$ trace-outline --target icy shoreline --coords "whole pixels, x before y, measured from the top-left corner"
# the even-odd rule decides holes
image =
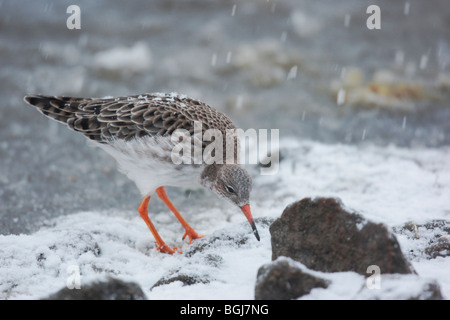
[[[195,196],[179,205],[186,218],[199,233],[226,239],[242,238],[246,239],[241,246],[231,241],[215,241],[213,246],[196,255],[163,255],[155,250],[154,240],[135,211],[117,212],[79,212],[50,221],[47,226],[30,235],[0,235],[0,299],[41,299],[66,286],[69,266],[78,266],[81,272],[81,285],[110,276],[138,283],[149,299],[253,299],[257,271],[260,266],[271,261],[271,248],[268,224],[257,225],[261,235],[261,243],[255,240],[241,213],[225,206],[213,205],[215,198],[208,194],[212,204],[208,209],[195,207]],[[394,230],[409,222],[419,224],[436,219],[449,220],[448,197],[450,193],[450,148],[432,149],[404,149],[396,147],[329,145],[307,141],[282,140],[280,144],[282,160],[278,174],[271,176],[254,176],[254,186],[252,194],[252,209],[255,218],[277,219],[288,204],[306,197],[339,197],[346,207],[356,211],[372,221],[382,222]],[[401,232],[395,233],[404,254],[419,276],[385,276],[380,292],[366,290],[360,295],[358,291],[364,283],[363,277],[352,272],[327,275],[332,284],[328,289],[315,289],[303,299],[407,299],[407,291],[418,291],[427,279],[437,280],[445,299],[450,299],[450,259],[448,255],[431,259],[422,254],[424,245],[436,236],[436,231],[418,228],[418,239]],[[155,223],[165,241],[172,245],[182,245],[183,251],[188,252],[190,247],[181,241],[182,228],[166,209],[153,213]],[[189,275],[200,280],[194,284],[184,286],[178,281],[151,288],[160,279],[176,273]]]

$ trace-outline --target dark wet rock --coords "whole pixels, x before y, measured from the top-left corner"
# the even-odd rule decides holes
[[[257,279],[255,289],[255,300],[282,300],[295,299],[307,294],[314,288],[328,288],[328,281],[315,276],[300,268],[291,258],[284,258],[279,258],[275,261],[264,265],[259,268],[257,275]]]
[[[73,231],[60,230],[56,232],[60,232],[66,234],[62,242],[58,242],[48,247],[49,250],[55,252],[62,249],[67,253],[71,253],[75,259],[84,254],[89,253],[93,254],[96,257],[100,256],[102,252],[100,247],[93,237],[93,236],[85,232],[80,233]],[[36,254],[36,260],[39,267],[44,267],[45,263],[47,259],[48,252],[40,252]]]
[[[314,199],[307,198],[289,205],[282,214],[270,227],[272,246],[272,261],[281,256],[286,256],[300,262],[310,269],[327,272],[354,271],[368,277],[367,268],[371,265],[377,265],[382,273],[394,273],[407,274],[413,272],[408,262],[403,255],[395,236],[383,224],[379,224],[368,221],[358,214],[349,212],[343,209],[339,201],[332,198],[320,198]]]
[[[205,270],[213,270],[220,267],[223,263],[223,258],[217,254],[198,251],[194,259],[191,259],[181,267],[170,270],[157,281],[150,289],[152,290],[156,287],[170,284],[178,281],[184,286],[188,286],[201,283],[202,284],[206,284],[215,280],[213,271],[205,271],[203,272],[199,271],[199,265]]]
[[[82,285],[80,289],[75,289],[64,288],[54,294],[51,295],[43,300],[146,300],[147,298],[138,284],[131,282],[126,282],[113,278],[108,278],[107,281],[99,281],[86,285]]]
[[[399,227],[395,227],[394,231],[405,236],[414,243],[414,248],[409,249],[409,253],[413,258],[418,257],[423,257],[429,259],[433,259],[439,257],[445,257],[450,256],[450,221],[438,219],[419,224],[411,221]]]

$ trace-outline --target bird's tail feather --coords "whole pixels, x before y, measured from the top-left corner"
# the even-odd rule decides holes
[[[78,109],[79,104],[82,99],[77,98],[65,97],[50,96],[42,95],[30,95],[24,97],[24,101],[30,105],[35,107],[43,114],[48,117],[60,122],[66,123],[70,118],[74,118],[79,110]]]
[[[101,125],[92,110],[86,110],[85,105],[93,99],[54,96],[38,95],[30,95],[24,97],[24,101],[30,105],[36,107],[41,113],[50,118],[63,123],[67,124],[69,128],[75,131],[80,132],[90,139],[103,144]],[[91,105],[91,109],[96,107]]]

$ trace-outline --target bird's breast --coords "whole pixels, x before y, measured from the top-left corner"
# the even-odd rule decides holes
[[[119,170],[125,174],[136,183],[142,194],[146,194],[161,186],[191,187],[200,186],[200,175],[204,167],[204,164],[194,164],[194,159],[188,160],[183,157],[183,153],[176,149],[177,144],[169,137],[146,137],[142,139],[135,139],[130,141],[114,140],[107,144],[100,145],[100,147],[113,157],[118,163]]]

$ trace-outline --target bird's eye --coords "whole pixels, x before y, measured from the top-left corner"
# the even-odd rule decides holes
[[[228,185],[226,186],[225,187],[228,193],[230,193],[234,194],[235,192],[234,188]]]

